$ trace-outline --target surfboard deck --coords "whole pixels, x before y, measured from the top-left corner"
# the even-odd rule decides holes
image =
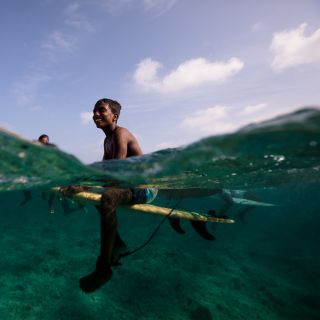
[[[148,204],[135,204],[133,205],[125,206],[121,206],[135,211],[145,213],[164,216],[170,216],[170,218],[177,218],[196,221],[231,224],[234,223],[234,219],[228,219],[211,216],[207,214],[193,211],[178,210],[171,208],[164,207]],[[85,187],[88,189],[86,191],[76,192],[69,196],[69,194],[67,197],[79,202],[86,204],[99,205],[101,200],[102,195],[106,188],[100,187]],[[63,192],[61,187],[56,187],[51,189],[51,191],[61,196],[65,196]]]

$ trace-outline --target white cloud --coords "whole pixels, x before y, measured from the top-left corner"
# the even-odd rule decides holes
[[[261,104],[251,105],[244,107],[243,112],[245,114],[251,114],[256,113],[256,112],[266,108],[269,105],[266,103],[259,103]]]
[[[293,67],[298,65],[317,62],[320,62],[320,29],[318,29],[313,33],[308,36],[305,33],[307,27],[307,23],[303,23],[296,29],[291,30],[287,31],[283,31],[274,33],[271,45],[271,50],[274,55],[272,63],[272,68],[275,70],[281,70],[287,68]]]
[[[34,62],[31,64],[42,66],[37,68],[31,67],[31,71],[13,85],[12,92],[13,93],[18,105],[28,106],[30,110],[35,111],[39,110],[43,107],[36,101],[42,85],[50,81],[55,80],[55,76],[52,70],[53,64],[58,62],[66,56],[69,56],[74,53],[80,40],[84,33],[84,31],[91,31],[91,28],[84,15],[80,11],[80,7],[79,3],[75,2],[68,5],[63,12],[65,19],[64,23],[46,36],[43,40],[41,46],[41,53],[43,60]],[[71,26],[75,28],[67,28],[66,26],[70,27]],[[50,5],[51,1],[47,3],[47,5]]]
[[[174,148],[178,146],[174,143],[169,141],[165,141],[160,143],[159,142],[156,146],[157,151],[159,148],[159,150],[161,149]]]
[[[58,58],[63,54],[68,53],[73,53],[77,49],[77,45],[85,34],[89,32],[94,31],[93,25],[89,22],[80,5],[78,2],[73,2],[66,6],[62,13],[64,17],[64,23],[59,27],[48,35],[41,45],[43,52],[48,60],[52,62],[57,62]]]
[[[232,132],[249,123],[258,122],[283,113],[284,111],[276,106],[271,107],[266,103],[260,103],[244,106],[224,106],[218,105],[206,108],[199,108],[191,114],[184,118],[181,123],[181,127],[188,130],[189,133],[192,132],[196,139],[204,136],[228,133]]]
[[[237,113],[231,109],[230,116],[233,111],[235,116],[234,121],[237,121],[238,127],[240,127],[253,123],[258,123],[278,116],[287,113],[292,112],[294,109],[292,105],[283,105],[282,103],[280,107],[278,104],[273,104],[273,105],[265,103],[262,103],[255,106],[264,105],[266,106],[261,108],[254,110],[252,108],[250,113],[242,112]],[[249,107],[250,109],[250,106],[246,107],[244,107],[244,110]]]
[[[235,125],[229,121],[228,112],[228,107],[222,106],[216,105],[218,106],[211,107],[201,110],[196,111],[192,114],[184,118],[181,124],[182,127],[189,129],[195,129],[198,131],[208,135],[229,132],[235,129]]]
[[[16,102],[20,106],[24,106],[22,107],[28,106],[30,110],[34,111],[39,110],[39,106],[41,108],[36,102],[36,97],[41,87],[53,78],[44,71],[39,70],[39,71],[34,70],[28,75],[27,75],[20,80],[13,84],[12,93]]]
[[[253,32],[256,32],[260,30],[262,27],[262,23],[260,22],[256,22],[258,23],[254,23],[251,27],[251,31]]]
[[[135,0],[95,0],[94,3],[95,3],[103,8],[105,8],[109,13],[113,14],[120,13],[126,10],[134,1]]]
[[[52,50],[60,50],[71,51],[73,44],[73,42],[71,38],[64,33],[60,31],[55,31],[50,34],[48,38],[41,46],[43,49]]]
[[[158,84],[157,76],[157,72],[161,65],[159,62],[155,61],[150,58],[147,58],[139,63],[137,68],[134,74],[134,79],[137,84],[144,88],[154,89],[157,90]]]
[[[66,8],[64,13],[65,17],[65,24],[69,26],[73,27],[77,29],[82,30],[89,32],[94,31],[94,27],[93,26],[88,20],[85,15],[81,12],[80,8],[80,4],[76,2],[69,4]]]
[[[144,6],[147,11],[152,11],[150,10],[156,11],[158,16],[163,14],[172,8],[177,1],[178,0],[143,0],[143,2]]]
[[[81,112],[80,117],[81,119],[81,123],[85,125],[86,125],[92,122],[93,121],[92,119],[93,115],[92,112]]]
[[[212,62],[202,58],[191,59],[186,61],[181,64],[174,70],[170,72],[161,79],[158,75],[158,71],[161,67],[161,63],[150,58],[147,58],[139,63],[133,77],[136,84],[145,90],[150,91],[155,91],[163,93],[178,92],[191,88],[195,88],[208,83],[220,83],[235,75],[243,68],[244,64],[242,61],[237,58],[232,58],[226,62]]]
[[[160,16],[172,8],[177,1],[178,0],[94,0],[94,3],[102,7],[112,14],[120,14],[132,8],[136,8],[143,9],[148,12],[156,16]]]

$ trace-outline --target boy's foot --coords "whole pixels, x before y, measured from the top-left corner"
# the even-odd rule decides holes
[[[80,288],[86,293],[91,293],[97,290],[103,286],[104,284],[110,280],[112,276],[112,272],[111,267],[110,269],[103,272],[95,270],[94,272],[80,279],[79,284],[80,284]]]
[[[91,293],[102,287],[103,285],[111,279],[112,275],[112,271],[110,265],[103,260],[100,255],[97,260],[96,264],[96,268],[95,271],[88,275],[80,279],[79,284],[81,289],[86,293]]]

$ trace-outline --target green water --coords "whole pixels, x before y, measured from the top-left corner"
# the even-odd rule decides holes
[[[1,155],[0,170],[0,319],[219,319],[320,319],[320,263],[319,246],[320,208],[319,197],[320,175],[320,110],[304,109],[258,125],[246,127],[234,134],[207,138],[181,149],[169,149],[141,157],[120,161],[113,161],[85,166],[72,156],[53,149],[36,146],[4,132],[0,132]],[[112,280],[96,293],[86,295],[78,288],[78,279],[93,270],[99,247],[99,231],[98,216],[93,206],[67,215],[63,211],[58,199],[55,200],[56,214],[49,214],[47,202],[43,198],[43,192],[52,186],[76,183],[101,184],[116,180],[121,186],[155,185],[160,188],[185,189],[191,188],[228,189],[237,194],[248,191],[261,201],[273,203],[276,207],[252,207],[245,216],[238,215],[247,207],[235,204],[226,213],[237,222],[233,225],[208,225],[208,230],[217,237],[215,241],[206,241],[195,232],[187,221],[180,223],[186,232],[182,235],[175,232],[168,223],[163,225],[152,242],[141,251],[123,260],[123,265],[115,268]],[[160,221],[159,217],[139,214],[121,209],[118,214],[120,233],[130,248],[134,249],[146,240]],[[189,195],[185,198],[179,198],[179,205],[185,209],[204,211],[215,209],[218,213],[224,203],[221,196],[202,197]],[[166,205],[176,203],[177,197],[165,197],[160,194],[155,204]],[[20,204],[23,199],[23,190],[32,190],[33,199],[24,205]]]

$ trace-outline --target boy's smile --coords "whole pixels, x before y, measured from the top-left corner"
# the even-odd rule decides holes
[[[102,105],[96,106],[93,110],[93,120],[95,123],[97,128],[104,128],[104,127],[112,125],[115,121],[116,120],[116,116],[117,115],[113,114],[108,105],[100,104]]]

